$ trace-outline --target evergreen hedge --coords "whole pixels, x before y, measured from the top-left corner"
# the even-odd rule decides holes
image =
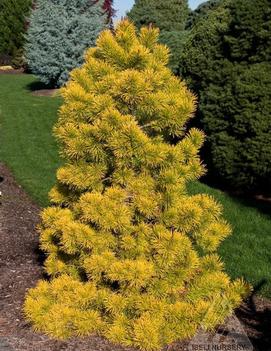
[[[182,75],[186,80],[190,87],[199,96],[199,105],[197,117],[208,137],[204,158],[213,177],[222,184],[239,191],[271,193],[271,82],[270,78],[271,66],[271,4],[269,0],[225,0],[215,7],[195,25],[185,47],[182,58]]]

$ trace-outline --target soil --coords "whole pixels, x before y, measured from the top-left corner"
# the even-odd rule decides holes
[[[59,91],[59,89],[42,89],[38,90],[32,91],[32,95],[37,96],[43,96],[52,97],[56,96]]]
[[[51,339],[44,335],[33,332],[30,325],[25,321],[22,312],[22,306],[26,292],[30,288],[36,285],[37,281],[43,277],[42,258],[38,245],[39,239],[36,231],[36,227],[40,220],[39,215],[40,209],[15,181],[9,170],[2,164],[0,164],[0,186],[2,194],[0,201],[0,315],[0,351],[58,351],[62,350],[71,351],[117,351],[132,350],[115,345],[100,337],[79,338],[63,342]],[[271,351],[271,301],[253,296],[236,311],[236,315],[254,347],[255,351]],[[187,343],[177,343],[164,350],[179,351],[190,350]],[[235,350],[235,348],[227,348],[227,350]]]
[[[3,70],[3,69],[1,70],[0,68],[0,74],[22,74],[24,71],[24,69],[7,69]]]
[[[39,239],[36,231],[36,227],[39,222],[39,216],[40,208],[35,204],[15,181],[10,172],[4,165],[0,164],[0,176],[4,179],[0,186],[2,191],[0,210],[0,326],[0,351],[58,351],[62,350],[71,351],[121,351],[128,350],[116,345],[111,344],[103,338],[94,337],[72,340],[65,342],[53,340],[43,335],[33,332],[30,325],[25,321],[22,311],[22,306],[26,292],[29,288],[34,287],[39,279],[43,278],[42,262],[42,258],[39,251]]]

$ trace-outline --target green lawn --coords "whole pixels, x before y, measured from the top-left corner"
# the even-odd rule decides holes
[[[47,199],[47,193],[54,183],[55,179],[55,172],[60,163],[58,156],[57,146],[51,134],[52,127],[57,117],[57,110],[61,103],[61,98],[41,97],[35,97],[31,95],[31,87],[36,82],[32,75],[0,75],[0,120],[1,126],[0,135],[1,141],[0,158],[9,166],[18,181],[40,205],[44,206],[48,204]],[[271,205],[261,206],[255,202],[250,202],[230,197],[220,191],[199,183],[190,185],[190,191],[194,193],[205,192],[213,195],[224,205],[226,218],[232,225],[234,230],[233,235],[224,242],[220,250],[221,255],[226,265],[226,269],[232,277],[243,277],[255,286],[255,290],[262,295],[271,298]]]
[[[61,98],[31,96],[31,88],[36,81],[32,75],[0,75],[0,138],[1,142],[0,155],[0,159],[6,163],[12,171],[18,181],[32,196],[40,205],[46,205],[48,189],[54,184],[55,178],[55,172],[58,166],[59,162],[57,147],[56,143],[52,135],[52,128],[56,120],[57,111],[61,103]]]

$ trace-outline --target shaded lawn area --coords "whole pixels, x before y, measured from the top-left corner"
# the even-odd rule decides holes
[[[48,205],[47,194],[55,181],[55,173],[60,164],[57,145],[52,135],[52,128],[57,118],[57,111],[61,103],[61,98],[31,96],[31,88],[39,85],[32,75],[12,75],[0,74],[0,136],[1,140],[0,159],[11,169],[17,180],[34,199],[42,206]],[[271,203],[261,207],[256,201],[247,201],[231,197],[220,191],[197,182],[189,185],[189,189],[193,193],[204,192],[212,195],[224,205],[225,218],[230,222],[233,228],[233,235],[222,243],[220,251],[228,273],[234,278],[242,276],[255,287],[255,293],[271,298]]]

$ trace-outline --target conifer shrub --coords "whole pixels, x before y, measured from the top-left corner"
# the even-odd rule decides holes
[[[185,44],[181,59],[181,74],[193,92],[199,96],[199,102],[197,118],[207,136],[204,158],[208,165],[209,173],[216,182],[232,190],[245,193],[259,193],[267,195],[271,195],[271,82],[270,78],[271,66],[271,4],[269,0],[230,0],[214,1],[204,8],[199,18],[195,17],[195,24]]]
[[[83,58],[85,50],[90,47],[94,47],[98,34],[108,26],[107,16],[102,8],[104,3],[102,0],[95,2],[88,0],[37,0],[33,9],[29,22],[30,22],[27,34],[26,53],[27,62],[31,71],[38,76],[43,83],[56,87],[62,86],[68,80],[70,71],[83,63]]]
[[[188,0],[136,0],[131,10],[127,15],[135,24],[138,29],[139,29],[143,26],[151,25],[160,28],[160,42],[168,46],[171,52],[169,62],[170,69],[178,76],[180,72],[180,59],[185,42],[187,37],[188,31],[185,30],[186,22],[189,15],[189,11]]]
[[[142,28],[138,36],[133,24],[126,20],[119,23],[114,34],[107,30],[99,36],[96,47],[87,51],[84,65],[71,73],[71,79],[62,91],[64,101],[54,132],[61,146],[61,152],[66,162],[57,172],[57,183],[50,193],[52,206],[42,211],[42,223],[40,227],[41,247],[47,254],[45,269],[51,281],[40,281],[37,286],[28,292],[24,309],[27,318],[37,330],[61,339],[96,334],[104,336],[113,342],[146,350],[159,350],[162,346],[194,335],[200,326],[208,330],[213,328],[234,310],[250,289],[241,279],[232,281],[224,271],[222,262],[217,254],[218,245],[231,233],[230,225],[222,218],[222,207],[211,197],[204,194],[191,196],[187,193],[186,184],[199,178],[204,172],[198,153],[204,139],[203,133],[195,128],[185,133],[185,124],[193,116],[196,101],[183,82],[173,75],[167,67],[169,53],[166,47],[158,43],[158,30],[153,28]],[[179,143],[172,145],[169,141],[171,136],[179,137]]]
[[[30,0],[1,0],[0,3],[0,64],[14,64],[15,68],[22,66],[24,61],[23,58],[23,47],[25,39],[24,36],[26,29],[26,19],[29,14],[32,1]]]
[[[208,16],[212,10],[220,4],[223,0],[209,0],[199,4],[199,5],[196,9],[190,12],[186,23],[186,29],[190,30],[200,21],[204,18]]]

